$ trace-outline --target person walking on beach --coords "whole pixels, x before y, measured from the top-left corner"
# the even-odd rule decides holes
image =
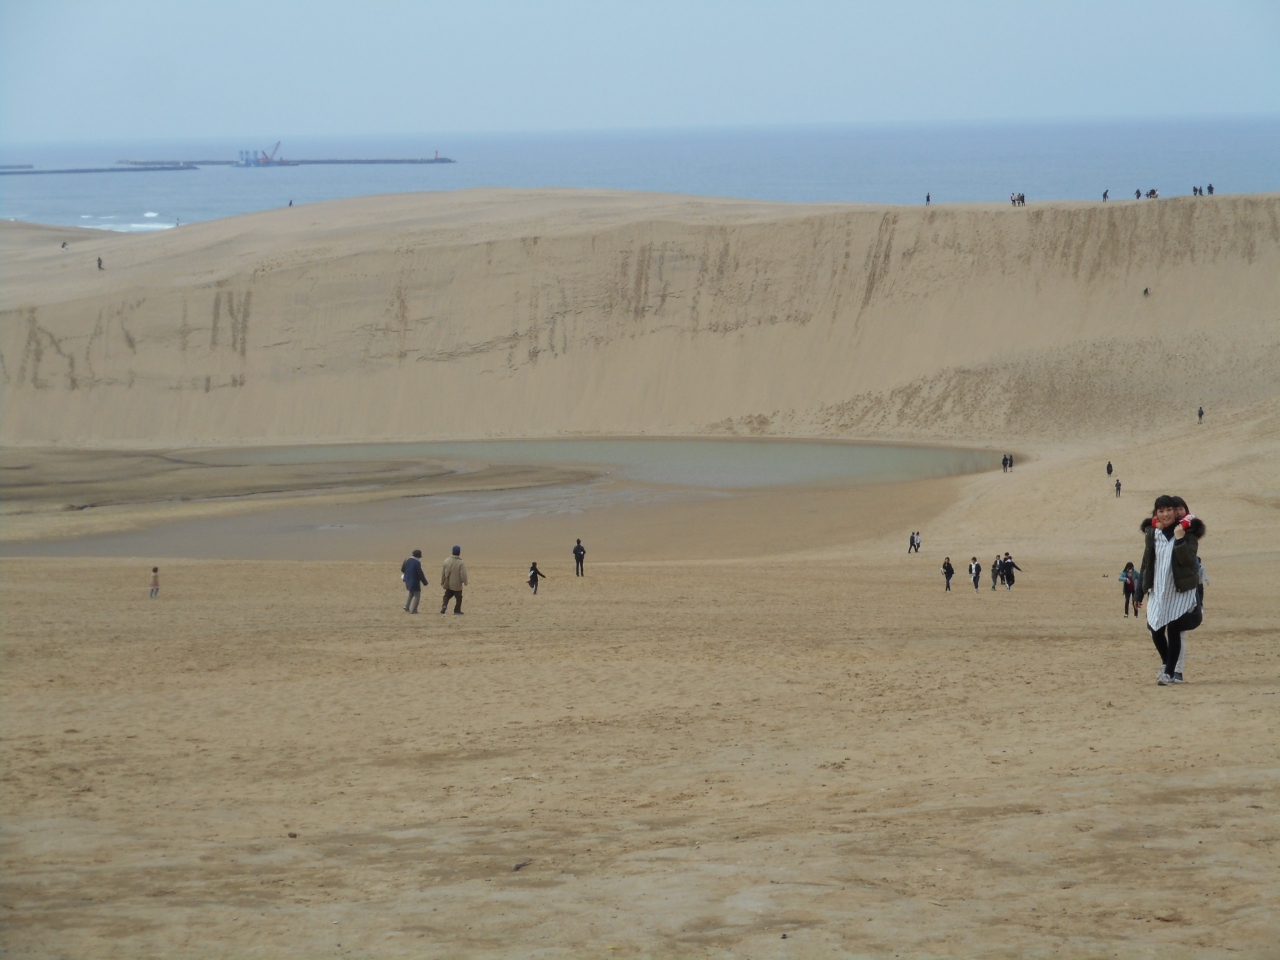
[[[929,206],[931,202],[931,195],[930,193],[926,193],[926,206]]]
[[[585,576],[584,569],[584,560],[586,551],[582,544],[581,539],[577,539],[576,544],[572,551],[575,561],[575,576],[581,577]]]
[[[1014,458],[1012,454],[1008,454],[1007,457],[1008,469],[1011,473],[1014,466]]]
[[[421,564],[422,551],[416,548],[402,564],[401,572],[403,581],[408,593],[404,608],[407,613],[417,614],[421,595],[421,587],[427,583]]]
[[[982,570],[981,564],[977,560],[975,555],[971,560],[969,567],[969,574],[972,580],[975,592],[978,592]]]
[[[1113,473],[1113,465],[1111,461],[1108,461],[1106,467],[1106,472],[1109,478]]]
[[[160,585],[158,567],[153,567],[151,571],[151,575],[149,591],[149,595],[150,599],[157,599],[160,589]]]
[[[954,568],[950,561],[950,557],[946,557],[942,566],[941,571],[945,579],[945,592],[951,592],[951,581],[954,575]]]
[[[1007,551],[1001,563],[1002,569],[1002,580],[1004,581],[1007,590],[1011,590],[1015,582],[1015,570],[1021,572],[1021,568],[1015,563]]]
[[[1117,478],[1114,485],[1115,489],[1115,494],[1116,498],[1120,498],[1122,486],[1121,481]]]
[[[1135,594],[1137,574],[1133,562],[1127,562],[1119,577],[1124,597],[1124,616],[1128,618],[1131,603],[1133,605],[1134,617],[1138,615],[1137,605]]]
[[[445,590],[440,613],[445,614],[450,598],[454,599],[454,615],[462,615],[461,605],[463,587],[469,583],[466,567],[460,556],[462,547],[455,545],[452,549],[452,553],[443,564],[440,585]]]
[[[1198,409],[1198,424],[1202,424],[1204,415],[1204,409],[1201,405]]]
[[[1214,187],[1212,183],[1207,185],[1207,192],[1211,197],[1214,193]]]
[[[1169,495],[1161,495],[1154,503],[1153,516],[1144,519],[1140,526],[1145,541],[1141,573],[1146,590],[1147,624],[1162,662],[1158,683],[1164,686],[1183,682],[1179,663],[1183,653],[1183,634],[1198,627],[1202,620],[1199,592],[1200,578],[1198,559],[1198,543],[1205,533],[1205,524],[1186,510],[1185,501]]]
[[[990,572],[992,584],[990,588],[994,591],[1002,578],[1001,574],[1002,568],[1001,554],[997,553],[992,563]]]
[[[1103,193],[1102,198],[1103,202],[1107,202],[1109,198],[1109,189],[1105,189]]]
[[[101,257],[97,257],[97,268],[100,272],[104,269],[103,265],[103,261]]]
[[[531,562],[531,566],[529,571],[527,583],[531,588],[534,595],[538,594],[538,584],[539,578],[546,578],[546,575],[538,569],[536,562]]]
[[[914,535],[914,540],[915,552],[918,554],[922,545],[922,534],[918,530]]]

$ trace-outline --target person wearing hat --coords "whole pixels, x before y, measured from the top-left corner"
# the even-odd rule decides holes
[[[445,590],[440,613],[445,614],[450,598],[455,600],[453,613],[458,616],[463,614],[461,608],[463,587],[468,583],[467,570],[460,556],[461,546],[455,545],[452,549],[452,554],[445,561],[443,566],[440,584]]]
[[[421,593],[421,587],[427,583],[421,564],[421,550],[415,549],[410,557],[405,560],[402,565],[402,579],[408,592],[408,596],[403,609],[408,613],[417,614]]]

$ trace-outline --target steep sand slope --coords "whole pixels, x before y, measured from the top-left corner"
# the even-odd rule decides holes
[[[487,190],[368,198],[249,215],[150,236],[83,235],[63,252],[62,232],[11,223],[0,226],[3,402],[0,442],[77,444],[235,442],[327,438],[410,438],[720,432],[768,434],[1042,440],[1136,432],[1167,408],[1226,410],[1274,400],[1280,380],[1280,195],[1097,204],[935,207],[803,206],[603,192]]]

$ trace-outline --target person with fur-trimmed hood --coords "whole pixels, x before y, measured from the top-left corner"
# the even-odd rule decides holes
[[[1140,527],[1146,541],[1141,568],[1149,630],[1163,665],[1157,682],[1162,686],[1184,682],[1179,663],[1183,647],[1183,634],[1200,626],[1202,618],[1198,589],[1199,584],[1198,545],[1206,530],[1204,523],[1190,513],[1185,501],[1180,497],[1162,495],[1155,500],[1153,516],[1143,520]]]

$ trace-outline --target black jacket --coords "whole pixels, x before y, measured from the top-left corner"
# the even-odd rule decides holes
[[[1175,587],[1178,591],[1183,592],[1194,589],[1200,584],[1197,563],[1199,539],[1205,535],[1206,529],[1204,523],[1198,518],[1193,518],[1184,538],[1175,544],[1172,556],[1172,569]],[[1155,547],[1154,538],[1157,534],[1151,518],[1145,518],[1139,526],[1146,540],[1141,568],[1143,590],[1148,591],[1154,583]]]
[[[402,565],[402,576],[408,590],[420,589],[420,585],[425,585],[427,582],[419,559],[415,557],[408,557]]]

